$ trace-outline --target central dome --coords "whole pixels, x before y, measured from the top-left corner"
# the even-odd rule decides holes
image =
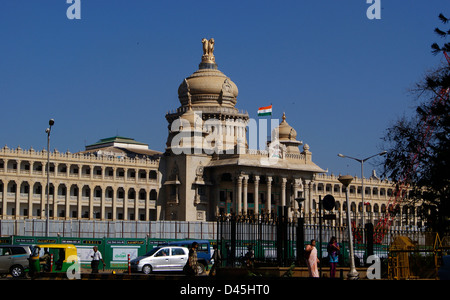
[[[179,87],[178,92],[179,99],[182,106],[187,106],[190,100],[192,106],[215,106],[234,107],[237,101],[238,89],[235,83],[218,69],[213,53],[214,47],[214,39],[207,40],[203,38],[203,52],[202,61],[199,66],[198,70],[184,80]]]

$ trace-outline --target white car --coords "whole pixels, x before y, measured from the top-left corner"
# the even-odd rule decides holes
[[[149,274],[156,271],[182,271],[188,260],[189,251],[188,248],[179,246],[163,246],[154,248],[149,252],[143,256],[138,257],[130,261],[130,267],[132,271],[142,272],[145,274]]]

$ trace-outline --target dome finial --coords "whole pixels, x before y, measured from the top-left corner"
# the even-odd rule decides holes
[[[214,50],[214,40],[212,37],[209,41],[205,38],[203,38],[202,41],[203,47],[203,51],[202,62],[204,62],[215,63]]]
[[[203,38],[202,41],[203,47],[203,51],[202,60],[200,64],[200,69],[217,69],[217,65],[215,61],[214,50],[214,45],[215,43],[214,38],[209,39]]]
[[[283,113],[282,120],[285,121],[286,120],[286,116],[284,111]]]

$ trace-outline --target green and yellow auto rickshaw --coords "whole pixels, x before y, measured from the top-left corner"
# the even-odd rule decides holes
[[[30,269],[29,273],[31,276],[46,273],[64,273],[76,271],[75,267],[79,268],[78,261],[77,250],[75,246],[71,244],[41,244],[34,247],[30,257],[29,269]]]

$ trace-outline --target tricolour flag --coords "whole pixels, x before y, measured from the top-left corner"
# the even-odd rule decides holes
[[[272,114],[272,105],[264,107],[260,107],[258,110],[258,116],[267,116]]]

